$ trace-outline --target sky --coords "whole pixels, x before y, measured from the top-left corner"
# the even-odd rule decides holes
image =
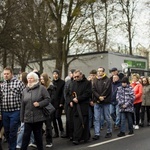
[[[146,9],[146,5],[145,7],[144,2],[149,2],[149,0],[139,0],[137,7],[137,12],[136,10],[134,22],[136,23],[134,36],[133,41],[133,47],[137,47],[135,46],[139,44],[146,48],[150,48],[150,7],[148,10],[148,6]],[[124,45],[128,45],[127,40],[127,39],[123,37],[120,30],[116,30],[116,32],[114,34],[114,42],[116,41],[118,43]]]

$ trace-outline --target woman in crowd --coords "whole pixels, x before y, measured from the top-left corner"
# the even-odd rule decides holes
[[[143,128],[144,124],[145,112],[146,109],[147,117],[147,125],[150,126],[150,86],[149,81],[147,77],[143,77],[142,79],[143,91],[142,100],[141,115],[141,122],[140,126],[142,126]]]
[[[50,102],[52,102],[54,98],[55,89],[50,79],[50,78],[47,73],[42,73],[40,78],[41,80],[41,84],[44,85],[49,93],[51,100]],[[46,146],[47,148],[52,147],[52,128],[51,124],[52,120],[51,118],[47,118],[46,122],[45,120],[46,130]]]
[[[17,139],[17,144],[16,148],[21,148],[23,135],[24,131],[24,123],[22,122],[20,127],[19,128]],[[27,73],[26,72],[22,72],[20,75],[20,79],[25,85],[26,87],[27,83]],[[28,145],[34,145],[35,148],[37,146],[33,144],[34,142],[34,138],[33,133],[32,133],[30,141],[30,144]]]
[[[134,128],[135,129],[139,129],[140,112],[142,101],[142,85],[139,81],[140,76],[137,74],[133,74],[132,77],[132,81],[131,85],[134,91],[135,96],[134,105],[134,110],[135,114],[133,116],[133,124],[135,125]]]
[[[24,122],[25,125],[23,139],[22,143],[21,150],[27,150],[27,149],[30,139],[31,132],[33,131],[34,136],[37,147],[38,150],[43,150],[42,130],[43,122],[44,120],[45,122],[46,118],[43,113],[42,108],[48,105],[50,100],[50,97],[48,92],[44,86],[39,84],[39,78],[37,74],[33,72],[31,72],[27,75],[27,79],[28,83],[22,94],[21,114],[21,122]]]

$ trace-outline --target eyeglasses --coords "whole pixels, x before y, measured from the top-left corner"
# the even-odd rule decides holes
[[[79,76],[74,76],[74,78],[79,78]]]

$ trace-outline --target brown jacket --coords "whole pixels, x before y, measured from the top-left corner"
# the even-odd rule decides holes
[[[143,102],[142,100],[142,106],[150,106],[150,85],[145,85],[147,86],[143,86],[143,93],[142,98]]]

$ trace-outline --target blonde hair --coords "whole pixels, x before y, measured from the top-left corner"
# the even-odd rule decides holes
[[[132,78],[135,77],[136,77],[138,81],[140,79],[140,75],[135,73],[133,75],[132,73]]]
[[[43,78],[44,82],[44,86],[47,88],[48,88],[51,82],[50,78],[47,73],[42,73],[41,75]]]

